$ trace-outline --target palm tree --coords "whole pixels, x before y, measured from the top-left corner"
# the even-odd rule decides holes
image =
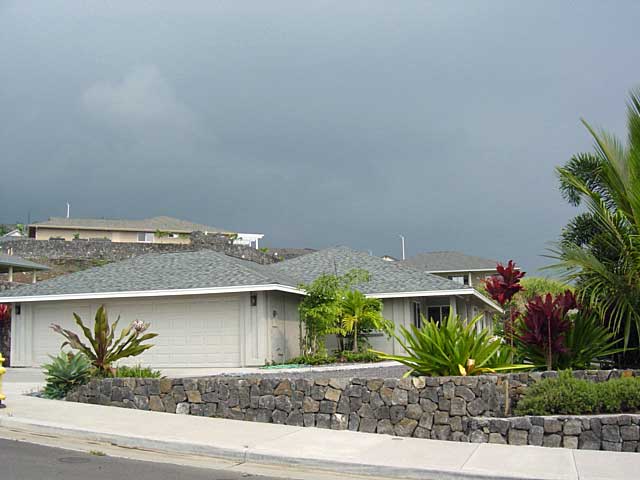
[[[358,331],[365,329],[383,329],[385,321],[382,315],[382,303],[379,299],[371,298],[367,298],[362,292],[355,290],[350,290],[345,292],[344,296],[341,303],[342,311],[342,327],[345,333],[352,335],[352,351],[358,352]]]
[[[575,157],[565,167],[557,169],[563,193],[571,203],[584,205],[588,211],[573,220],[553,254],[559,262],[551,268],[561,268],[565,278],[576,282],[578,295],[581,302],[600,313],[614,332],[624,335],[624,345],[627,347],[632,330],[639,331],[640,317],[640,90],[631,94],[628,106],[628,140],[626,146],[614,136],[604,131],[595,131],[587,122],[582,121],[595,140],[595,153]]]

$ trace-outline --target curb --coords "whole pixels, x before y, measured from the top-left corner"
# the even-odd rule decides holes
[[[339,474],[368,475],[401,479],[476,480],[548,480],[550,477],[503,475],[492,473],[468,472],[425,468],[397,467],[306,457],[254,452],[249,448],[238,449],[218,447],[196,443],[166,440],[113,433],[98,432],[84,429],[74,428],[51,422],[39,422],[7,416],[0,416],[0,428],[21,430],[29,433],[62,436],[82,440],[106,443],[127,448],[150,450],[159,452],[198,455],[220,459],[276,466],[292,466]]]

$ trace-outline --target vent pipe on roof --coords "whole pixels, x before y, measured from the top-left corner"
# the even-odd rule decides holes
[[[405,260],[405,238],[403,235],[399,235],[399,236],[401,240],[402,256],[402,260]]]
[[[70,203],[68,202],[66,204],[67,208],[66,219],[70,218]]]

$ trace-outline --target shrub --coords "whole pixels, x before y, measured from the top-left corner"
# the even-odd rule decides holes
[[[568,352],[565,340],[566,335],[571,326],[568,316],[569,311],[578,308],[574,295],[568,290],[563,294],[559,294],[554,298],[549,292],[544,298],[539,296],[528,302],[526,306],[526,311],[521,321],[517,324],[515,338],[519,348],[527,355],[536,357],[530,361],[540,366],[539,357],[550,371],[553,368],[559,356]]]
[[[528,388],[524,396],[518,403],[515,410],[516,415],[571,415],[630,412],[636,412],[640,407],[640,378],[634,377],[612,379],[605,382],[593,382],[575,378],[570,371],[562,371],[558,377],[542,379]]]
[[[380,357],[375,353],[371,351],[361,352],[344,351],[340,352],[336,352],[332,355],[305,355],[293,358],[288,361],[287,364],[308,365],[314,366],[317,365],[323,365],[337,363],[368,363],[380,361]]]
[[[159,370],[155,370],[149,367],[144,367],[140,365],[137,365],[132,367],[126,366],[119,366],[115,368],[114,375],[116,377],[139,378],[160,378],[162,375]]]
[[[114,342],[115,334],[120,317],[110,327],[106,309],[103,305],[98,308],[95,316],[94,333],[84,325],[81,319],[77,314],[73,314],[77,324],[82,330],[85,337],[89,342],[89,346],[85,345],[74,332],[64,329],[58,325],[52,323],[51,328],[56,332],[61,334],[66,340],[61,347],[68,346],[86,355],[97,370],[100,375],[107,376],[112,373],[111,364],[123,358],[139,355],[154,345],[143,343],[157,336],[155,333],[142,334],[148,329],[149,325],[138,320],[134,321],[127,327],[123,329]]]
[[[451,313],[440,325],[434,321],[423,318],[423,327],[419,329],[412,325],[410,329],[400,326],[401,337],[393,335],[408,355],[394,355],[381,352],[375,352],[382,359],[398,361],[412,369],[407,373],[431,376],[474,375],[491,372],[527,368],[531,367],[512,365],[510,361],[511,349],[497,337],[492,337],[487,328],[477,333],[476,324],[483,316],[478,316],[466,325],[458,316]]]
[[[43,365],[46,376],[46,384],[43,393],[44,397],[52,399],[60,399],[65,397],[72,389],[85,383],[90,379],[92,371],[92,365],[88,358],[82,354],[70,354],[62,352],[56,357],[51,356],[52,362]]]

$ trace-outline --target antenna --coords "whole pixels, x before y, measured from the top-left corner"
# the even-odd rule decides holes
[[[66,219],[70,218],[70,203],[68,202],[66,204],[67,208]]]
[[[401,239],[402,251],[402,260],[405,260],[405,238],[403,235],[399,235],[400,239]]]

